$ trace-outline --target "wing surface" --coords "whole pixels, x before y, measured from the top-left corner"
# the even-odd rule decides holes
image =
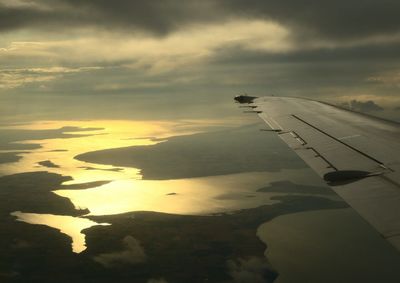
[[[351,206],[365,219],[386,239],[400,251],[400,128],[399,124],[339,108],[325,103],[299,98],[269,97],[262,97],[254,100],[252,105],[257,106],[254,110],[288,145],[292,149],[314,170]]]

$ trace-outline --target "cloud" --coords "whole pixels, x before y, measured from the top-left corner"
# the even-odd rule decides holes
[[[17,73],[4,71],[0,71],[0,89],[9,89],[16,88],[23,85],[33,83],[41,83],[50,81],[55,79],[57,77],[53,75],[40,76],[36,74],[32,75],[22,75]]]
[[[239,283],[264,283],[273,282],[276,277],[276,273],[270,269],[269,265],[265,258],[256,257],[252,257],[248,259],[240,259],[236,261],[232,260],[228,261],[228,271],[234,282]]]
[[[374,83],[378,83],[391,86],[395,86],[400,88],[400,71],[394,72],[393,71],[391,72],[385,73],[380,75],[374,76],[368,78],[368,81]]]
[[[400,33],[400,19],[397,12],[400,8],[400,2],[393,0],[353,0],[349,1],[341,0],[326,2],[315,0],[300,1],[294,0],[283,1],[275,0],[206,0],[202,1],[192,0],[183,1],[175,0],[163,1],[159,0],[151,1],[134,0],[130,1],[118,0],[114,1],[100,0],[96,1],[86,0],[32,0],[28,1],[18,0],[14,4],[9,0],[2,0],[0,8],[0,30],[11,30],[19,28],[41,28],[58,30],[66,25],[71,28],[94,27],[105,29],[119,29],[127,31],[144,32],[159,36],[164,36],[172,32],[197,24],[221,23],[234,19],[244,19],[273,20],[296,31],[296,35],[300,38],[307,36],[335,39],[363,38],[383,34]]]
[[[28,6],[26,1],[18,1],[19,5],[12,4],[8,1],[3,0],[0,4],[0,30],[11,30],[21,28],[38,28],[50,30],[56,30],[66,25],[72,28],[93,27],[97,27],[105,29],[121,29],[126,31],[145,32],[157,35],[164,35],[189,23],[219,21],[223,16],[218,9],[215,9],[216,1],[182,1],[176,0],[162,1],[158,0],[154,1],[142,1],[138,0],[128,1],[119,0],[111,2],[104,0],[92,1],[84,0],[80,1],[72,0],[56,0],[50,1],[44,0],[28,1],[32,3]]]
[[[342,104],[343,106],[352,110],[358,111],[361,112],[366,112],[383,111],[384,109],[373,101],[372,100],[364,101],[353,100],[348,103],[344,103]]]
[[[147,258],[146,254],[145,254],[144,250],[139,241],[137,241],[133,236],[127,236],[123,239],[123,243],[126,249],[118,252],[108,253],[104,253],[94,257],[95,261],[103,265],[104,267],[111,268],[118,265],[123,264],[133,265],[138,263],[145,262]]]
[[[228,22],[222,25],[207,25],[173,33],[162,38],[142,37],[133,37],[105,32],[93,34],[81,34],[81,36],[58,40],[36,41],[13,41],[0,49],[0,65],[4,66],[18,64],[22,61],[27,65],[38,66],[29,68],[32,73],[67,73],[96,70],[94,67],[78,67],[76,66],[99,65],[129,69],[136,69],[149,75],[153,75],[181,68],[190,69],[199,64],[204,64],[220,50],[229,46],[233,45],[244,50],[260,50],[275,53],[284,52],[292,48],[288,36],[288,31],[281,26],[270,22],[246,20],[242,21]],[[15,75],[10,79],[9,87],[14,87],[23,84],[23,78],[19,76],[22,70],[12,70],[8,69],[1,70],[5,73]],[[55,77],[43,78],[28,76],[25,81],[44,81],[53,79]],[[188,81],[188,76],[179,77],[175,80]],[[71,67],[51,66],[57,61],[63,66],[73,66]],[[111,86],[120,85],[114,81]],[[42,65],[49,65],[45,69]],[[3,85],[4,81],[8,78],[3,78]]]
[[[80,67],[76,68],[56,67],[48,67],[46,68],[31,68],[9,69],[0,69],[0,89],[11,89],[19,87],[23,85],[34,83],[43,83],[55,80],[65,74],[82,72],[95,70],[102,69],[99,67]]]
[[[0,94],[5,95],[55,94],[66,95],[109,94],[125,94],[134,96],[157,94],[159,99],[168,94],[171,100],[192,103],[195,96],[204,95],[204,99],[227,99],[234,93],[242,91],[258,96],[272,93],[278,95],[316,97],[320,99],[348,96],[341,102],[355,99],[361,101],[371,100],[387,109],[390,102],[397,99],[400,88],[398,74],[400,59],[400,18],[396,15],[400,1],[383,1],[340,0],[327,3],[314,0],[303,1],[253,0],[155,1],[23,0],[0,0]],[[103,69],[79,70],[86,66],[97,66]],[[361,100],[361,95],[373,97]]]
[[[346,0],[330,1],[309,0],[305,1],[290,0],[286,1],[272,0],[251,0],[247,1],[235,0],[225,0],[224,3],[237,13],[257,15],[266,18],[272,19],[285,25],[287,25],[301,33],[308,33],[325,38],[346,38],[363,37],[385,33],[399,33],[400,21],[396,11],[400,8],[400,2],[392,0],[383,1],[375,0],[368,1],[356,0],[344,1]]]

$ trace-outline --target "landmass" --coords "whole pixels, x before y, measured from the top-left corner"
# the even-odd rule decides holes
[[[344,202],[320,197],[306,196],[283,196],[274,198],[278,203],[229,213],[204,216],[190,216],[148,212],[135,212],[117,215],[93,216],[84,216],[94,221],[111,223],[111,226],[95,226],[83,231],[86,236],[87,249],[78,255],[71,252],[71,239],[53,228],[39,225],[33,225],[16,221],[11,212],[20,210],[24,212],[79,216],[83,217],[88,211],[75,209],[70,200],[50,192],[55,188],[82,189],[103,184],[108,181],[95,182],[66,186],[61,184],[72,178],[48,172],[32,172],[0,177],[0,220],[1,241],[0,278],[5,282],[29,282],[34,278],[40,278],[41,282],[111,282],[132,282],[132,277],[137,282],[147,283],[150,278],[163,278],[168,282],[231,282],[245,275],[254,279],[261,278],[266,282],[272,282],[279,274],[263,255],[267,247],[256,235],[257,227],[263,223],[280,215],[305,211],[348,207]]]
[[[56,164],[49,160],[45,160],[45,161],[36,162],[40,165],[48,168],[60,168],[60,166]]]
[[[272,192],[292,194],[303,194],[326,195],[336,195],[334,191],[330,188],[329,187],[319,186],[303,185],[294,183],[290,181],[279,181],[275,182],[271,182],[268,186],[258,189],[257,192],[267,192],[265,193]]]
[[[107,171],[118,172],[123,171],[123,168],[117,168],[119,167],[104,169],[106,168],[99,168],[88,166],[80,166],[82,167],[78,167],[86,170],[94,170]]]
[[[16,162],[20,160],[23,157],[18,155],[26,152],[6,152],[4,153],[0,153],[0,164]]]
[[[118,166],[140,168],[143,179],[161,180],[211,176],[247,172],[266,171],[275,172],[284,169],[306,168],[305,164],[284,146],[277,137],[274,138],[266,133],[257,130],[262,126],[258,123],[251,125],[230,129],[169,138],[167,141],[153,145],[143,146],[135,146],[102,150],[84,153],[76,156],[75,158],[85,162]],[[252,150],[257,147],[257,151]]]

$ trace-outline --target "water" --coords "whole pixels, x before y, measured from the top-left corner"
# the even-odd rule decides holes
[[[85,218],[73,217],[69,216],[65,216],[46,214],[24,213],[18,211],[11,213],[11,215],[17,217],[17,220],[32,224],[45,225],[52,227],[67,235],[71,237],[72,241],[72,251],[75,253],[80,253],[86,249],[85,239],[85,235],[81,233],[82,230],[98,225],[111,225],[107,223],[98,223]]]
[[[183,121],[177,122],[155,121],[106,121],[44,121],[18,126],[8,127],[6,129],[38,131],[57,129],[64,129],[59,133],[61,137],[38,140],[30,140],[28,135],[27,139],[15,143],[22,144],[40,144],[39,148],[27,151],[22,149],[18,154],[21,158],[18,162],[0,164],[0,172],[7,175],[23,172],[33,172],[41,170],[71,177],[61,184],[65,189],[54,187],[52,191],[59,196],[68,198],[78,210],[88,209],[87,215],[93,216],[118,214],[136,211],[149,211],[188,215],[213,214],[260,206],[278,202],[270,199],[277,193],[256,192],[258,189],[275,180],[280,180],[284,175],[299,176],[303,174],[294,170],[284,170],[280,172],[250,172],[193,178],[162,180],[143,180],[140,168],[89,163],[73,158],[88,151],[97,151],[130,146],[152,146],[166,141],[169,137],[179,135],[192,135],[208,129],[214,131],[220,129],[221,125],[233,127],[234,124],[218,121]],[[72,237],[72,252],[79,253],[86,249],[84,236],[80,231],[99,224],[86,218],[62,215],[44,214],[17,211],[10,214],[20,221],[52,227]],[[80,185],[93,182],[101,182],[86,189],[68,189],[74,185]],[[68,138],[62,135],[77,135]],[[231,167],[238,166],[232,161]],[[243,136],[242,129],[237,132]]]
[[[281,216],[263,224],[258,229],[257,234],[262,241],[268,244],[267,256],[275,268],[281,272],[276,282],[280,283],[293,282],[398,282],[400,276],[398,269],[400,262],[398,253],[387,241],[383,241],[380,235],[375,231],[351,209],[328,210],[305,212]]]
[[[2,219],[0,223],[1,238],[5,245],[1,248],[0,277],[13,278],[22,282],[34,277],[46,282],[59,281],[61,273],[65,282],[87,282],[88,278],[96,282],[146,282],[155,278],[163,278],[168,282],[229,282],[242,276],[280,282],[304,281],[309,282],[326,282],[330,278],[362,278],[364,282],[376,282],[378,277],[392,283],[398,274],[393,268],[396,264],[393,249],[350,209],[342,210],[347,205],[280,142],[274,133],[260,132],[263,123],[243,125],[234,120],[131,121],[125,120],[100,120],[96,121],[43,121],[2,127],[3,134],[0,138],[1,153],[19,156],[19,161],[0,163],[0,211]],[[378,271],[379,276],[369,276],[370,272]]]

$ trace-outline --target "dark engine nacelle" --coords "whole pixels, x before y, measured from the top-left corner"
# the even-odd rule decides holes
[[[239,95],[234,97],[234,100],[239,103],[249,103],[247,104],[254,102],[252,101],[258,97],[249,96],[245,95]]]

